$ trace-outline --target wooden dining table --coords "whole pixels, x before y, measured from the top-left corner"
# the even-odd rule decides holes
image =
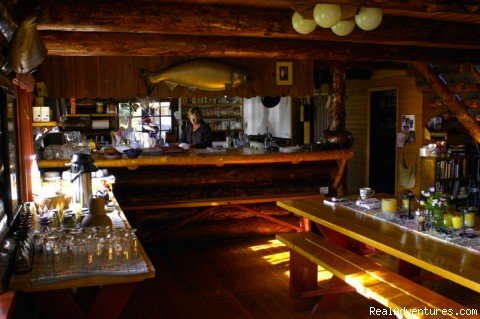
[[[35,282],[32,273],[14,274],[9,283],[9,288],[14,291],[31,293],[38,306],[48,318],[68,318],[111,319],[118,318],[136,285],[141,281],[155,277],[155,269],[138,239],[136,249],[137,247],[138,258],[144,261],[146,266],[144,272],[127,274],[123,272],[119,274],[112,273],[108,274],[93,274],[89,275],[81,274],[67,279],[41,283]],[[110,198],[114,208],[113,214],[117,214],[126,229],[131,227],[112,193]]]
[[[343,247],[352,249],[352,243],[360,242],[398,258],[400,262],[410,265],[414,268],[423,269],[480,293],[480,253],[472,249],[453,244],[445,240],[426,235],[420,232],[403,228],[393,223],[375,218],[364,212],[357,211],[340,205],[325,204],[323,199],[305,199],[303,200],[286,200],[278,201],[277,205],[300,216],[302,227],[307,230],[311,229],[311,222],[315,223],[325,237]]]

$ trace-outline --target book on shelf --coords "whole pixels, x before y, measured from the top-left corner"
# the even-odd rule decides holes
[[[452,194],[451,194],[453,198],[456,198],[458,194],[459,188],[459,181],[455,181],[453,185]]]

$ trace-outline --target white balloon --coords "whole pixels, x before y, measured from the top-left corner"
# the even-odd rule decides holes
[[[355,23],[353,19],[348,19],[346,20],[341,20],[331,27],[331,29],[336,35],[341,36],[345,36],[351,33],[355,27]]]
[[[355,17],[355,21],[359,28],[363,30],[368,31],[372,30],[378,27],[380,24],[382,20],[383,15],[381,9],[377,8],[368,8],[362,7],[359,12]]]
[[[314,19],[316,23],[320,26],[324,28],[330,28],[334,25],[340,20],[341,14],[341,8],[339,5],[331,4],[317,4],[314,9]]]
[[[293,27],[298,33],[303,34],[308,34],[312,32],[316,27],[316,22],[312,19],[304,19],[302,15],[295,11],[292,17],[292,25]]]

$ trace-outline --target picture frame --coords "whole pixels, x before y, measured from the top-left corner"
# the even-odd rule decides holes
[[[276,63],[276,85],[283,86],[293,85],[293,63],[288,61],[279,61],[277,62]]]

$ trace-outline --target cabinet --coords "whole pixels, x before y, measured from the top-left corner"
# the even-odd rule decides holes
[[[238,131],[243,129],[243,101],[241,98],[229,99],[196,98],[181,99],[181,114],[183,123],[188,123],[188,112],[191,107],[200,107],[204,121],[209,124],[213,134],[218,133],[224,133],[228,131]]]
[[[435,186],[436,190],[451,194],[456,199],[466,199],[469,195],[465,192],[461,191],[462,187],[468,188],[471,177],[468,173],[468,164],[467,157],[463,156],[442,156],[438,157],[421,157],[421,189],[427,189],[432,186]]]

